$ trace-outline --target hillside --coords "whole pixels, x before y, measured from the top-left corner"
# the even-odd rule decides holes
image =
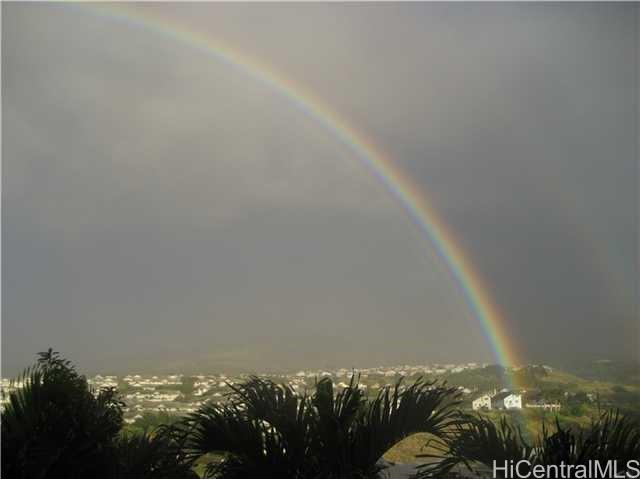
[[[624,414],[640,417],[640,384],[624,375],[631,371],[627,365],[607,364],[606,368],[588,374],[588,370],[569,372],[553,368],[534,366],[523,368],[514,373],[515,383],[524,388],[522,392],[524,405],[530,401],[540,400],[559,403],[562,407],[558,413],[525,407],[521,410],[501,411],[490,411],[480,413],[496,421],[506,415],[510,421],[519,425],[527,438],[531,439],[540,434],[544,423],[550,425],[557,420],[563,425],[577,428],[586,426],[606,408],[620,409]],[[444,378],[448,383],[473,391],[464,396],[463,408],[471,412],[471,400],[483,393],[502,388],[507,385],[505,370],[496,365],[487,367],[447,374]],[[390,461],[400,463],[417,463],[416,455],[425,453],[425,446],[428,439],[426,435],[418,434],[404,440],[386,454],[385,458]],[[624,377],[624,381],[617,380]]]

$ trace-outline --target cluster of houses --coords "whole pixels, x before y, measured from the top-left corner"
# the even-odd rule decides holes
[[[172,403],[168,405],[163,404],[159,404],[151,406],[140,403],[133,405],[129,402],[123,410],[124,414],[124,422],[127,424],[133,424],[143,418],[143,413],[165,413],[173,415],[184,415],[195,412],[202,402],[199,402],[187,404]]]
[[[232,377],[222,374],[189,376],[192,388],[184,387],[185,376],[179,374],[156,376],[144,376],[137,374],[130,374],[122,377],[98,375],[88,380],[95,391],[107,387],[122,387],[126,405],[125,412],[125,421],[130,424],[141,418],[144,412],[164,412],[182,414],[191,412],[208,400],[221,401],[234,383],[246,379],[247,375],[239,375]],[[259,376],[289,384],[296,392],[303,392],[312,387],[319,378],[328,377],[332,379],[337,390],[348,387],[355,374],[358,378],[358,388],[374,391],[393,384],[397,378],[427,374],[434,375],[459,372],[484,367],[484,364],[472,363],[457,364],[407,365],[368,368],[357,370],[342,368],[331,370],[304,370],[291,374],[263,374]],[[519,393],[503,390],[479,396],[472,403],[472,410],[523,409],[523,397]],[[526,403],[524,407],[538,408],[546,410],[556,410],[560,408],[560,404],[551,404],[543,402]],[[1,389],[7,392],[21,386],[2,378]],[[460,386],[460,391],[466,395],[471,395],[474,390]]]
[[[233,380],[223,374],[218,376],[210,376],[198,375],[193,385],[194,390],[193,395],[197,397],[201,397],[206,395],[215,389],[219,390],[210,395],[214,397],[222,397],[222,393],[220,392],[229,386],[235,384]]]
[[[0,411],[3,411],[5,406],[8,402],[10,393],[14,391],[23,387],[23,382],[19,380],[17,381],[12,381],[7,378],[0,378],[0,392],[1,390],[0,399]]]
[[[189,394],[182,386],[186,377],[180,374],[156,376],[149,376],[137,374],[130,374],[120,378],[113,376],[96,376],[89,381],[96,390],[105,387],[115,387],[119,382],[126,387],[124,398],[126,404],[125,413],[125,422],[132,424],[139,420],[145,412],[166,412],[172,414],[183,414],[192,412],[203,403],[210,400],[221,401],[234,383],[246,379],[246,375],[231,376],[223,374],[215,374],[190,376],[193,387]],[[260,376],[289,384],[296,392],[303,392],[313,387],[317,379],[328,377],[332,379],[337,390],[348,387],[354,375],[359,377],[358,387],[363,390],[376,390],[394,383],[396,378],[427,374],[434,375],[459,372],[485,366],[477,363],[457,364],[405,365],[376,367],[356,370],[344,368],[325,370],[302,370],[296,373],[282,374],[261,374]],[[472,393],[466,388],[463,393]]]
[[[160,377],[156,376],[147,377],[143,377],[138,374],[134,375],[128,375],[124,376],[123,381],[132,387],[150,388],[154,388],[158,386],[178,386],[182,384],[182,375],[172,375]],[[98,375],[92,380],[99,381],[102,377]],[[105,377],[109,379],[109,376]]]
[[[491,394],[485,394],[472,401],[472,410],[478,410],[511,409],[522,409],[522,395],[503,390],[502,392]]]
[[[483,410],[504,410],[523,409],[523,403],[522,395],[502,389],[504,390],[490,394],[484,394],[472,401],[472,409],[476,411]],[[535,408],[552,411],[558,411],[562,406],[558,403],[548,403],[544,401],[525,402],[524,407],[529,408]]]
[[[400,376],[405,377],[416,375],[442,375],[448,373],[458,373],[467,370],[480,368],[486,366],[486,364],[473,363],[449,364],[411,365],[381,366],[377,367],[357,369],[356,374],[365,379],[371,376],[392,377],[396,377]],[[303,378],[315,378],[326,377],[351,379],[354,373],[354,369],[339,368],[334,370],[302,370],[295,374],[294,377]],[[288,375],[284,375],[281,377],[288,377]]]

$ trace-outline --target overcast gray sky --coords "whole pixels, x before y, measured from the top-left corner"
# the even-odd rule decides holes
[[[2,374],[13,374],[31,362],[35,353],[51,346],[92,371],[288,368],[452,361],[492,361],[491,349],[459,290],[434,258],[433,250],[389,194],[342,143],[284,97],[245,73],[163,33],[68,4],[2,4],[3,193],[2,216]],[[637,217],[639,73],[638,4],[138,4],[139,15],[160,17],[178,26],[222,41],[301,84],[371,138],[426,191],[475,266],[504,315],[523,359],[548,362],[578,358],[630,358],[638,353],[640,337],[637,309]]]

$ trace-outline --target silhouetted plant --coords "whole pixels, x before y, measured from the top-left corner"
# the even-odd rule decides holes
[[[115,471],[112,442],[122,425],[122,403],[113,389],[104,389],[94,396],[84,376],[79,375],[72,364],[50,349],[46,352],[39,353],[39,359],[33,367],[26,370],[18,380],[24,385],[8,395],[8,401],[2,414],[2,476],[14,478],[83,477],[111,477]]]
[[[511,425],[504,416],[498,424],[485,417],[462,414],[450,434],[443,442],[432,445],[436,453],[419,455],[418,457],[436,460],[420,466],[422,477],[438,476],[449,471],[456,466],[463,465],[470,470],[476,472],[480,469],[493,466],[493,460],[501,464],[509,460],[531,460],[535,449],[527,443],[518,427]]]
[[[586,464],[591,460],[616,460],[623,464],[633,459],[638,460],[640,456],[640,423],[615,411],[609,410],[591,423],[590,428],[574,430],[563,428],[556,419],[556,431],[552,434],[545,428],[536,450],[536,455],[539,463],[546,464],[558,464],[562,462],[569,464]]]
[[[512,425],[503,417],[498,425],[483,416],[469,416],[457,424],[454,432],[438,450],[438,454],[420,456],[438,459],[421,467],[419,476],[423,478],[437,476],[449,471],[456,466],[463,466],[472,471],[476,471],[493,467],[494,461],[501,466],[510,460],[514,464],[521,460],[527,460],[530,466],[521,468],[520,473],[526,473],[534,465],[587,465],[589,461],[601,461],[616,460],[622,465],[633,459],[640,459],[640,425],[637,421],[623,416],[617,411],[607,411],[593,421],[589,427],[574,430],[562,426],[557,418],[553,432],[544,424],[542,433],[532,446],[523,437],[520,428]]]
[[[114,388],[106,388],[96,392],[90,388],[85,377],[79,374],[72,363],[50,349],[40,354],[37,363],[22,374],[17,380],[22,386],[9,394],[7,403],[1,417],[2,477],[21,479],[78,478],[95,478],[99,479],[152,477],[167,478],[192,478],[191,464],[181,450],[181,442],[167,431],[144,435],[119,437],[123,421],[123,404]]]
[[[224,453],[224,461],[209,463],[206,476],[226,479],[246,477],[308,479],[345,479],[374,477],[380,470],[379,460],[386,451],[402,439],[417,432],[427,432],[439,436],[454,424],[458,395],[455,389],[419,381],[404,389],[399,382],[393,387],[383,388],[374,400],[368,401],[364,391],[358,387],[358,380],[354,377],[348,387],[335,394],[331,380],[326,378],[319,381],[313,394],[298,394],[289,386],[254,377],[245,383],[234,387],[227,403],[206,404],[184,422],[183,427],[190,432],[192,453],[197,456],[212,453]]]
[[[193,470],[193,461],[185,452],[184,443],[187,438],[182,435],[176,435],[173,428],[169,426],[159,428],[152,432],[145,432],[141,434],[129,434],[125,433],[117,437],[115,441],[115,446],[118,468],[117,479],[198,479],[197,475]]]

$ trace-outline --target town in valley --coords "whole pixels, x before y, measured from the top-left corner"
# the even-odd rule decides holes
[[[124,403],[124,420],[128,428],[143,428],[191,414],[208,401],[221,402],[231,392],[234,386],[254,376],[260,377],[290,386],[298,394],[312,389],[320,378],[331,378],[336,391],[344,389],[353,381],[372,398],[384,387],[395,386],[399,380],[401,389],[419,379],[447,384],[458,389],[462,409],[496,416],[506,414],[523,417],[544,419],[555,415],[574,422],[583,423],[599,408],[609,406],[635,413],[640,401],[640,388],[635,378],[629,376],[630,383],[621,384],[612,372],[608,381],[598,376],[590,378],[568,373],[546,365],[530,365],[506,369],[500,366],[473,362],[456,364],[403,365],[357,369],[311,369],[281,373],[256,373],[146,374],[138,371],[122,375],[100,374],[88,377],[88,382],[95,391],[105,388],[117,388]],[[7,393],[22,386],[21,381],[2,378],[3,402],[7,400]],[[600,368],[604,367],[611,371],[617,370],[606,361],[598,363]]]

